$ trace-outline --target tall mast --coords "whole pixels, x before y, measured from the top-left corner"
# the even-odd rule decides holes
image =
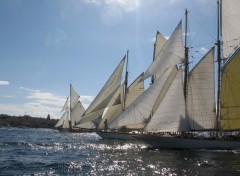
[[[221,80],[221,74],[220,76],[221,72],[220,73],[221,69],[221,43],[220,39],[221,31],[221,23],[220,25],[221,21],[221,11],[220,7],[221,5],[220,0],[218,0],[217,5],[218,17],[217,26],[218,24],[217,35],[217,55],[218,71],[217,76],[218,81],[217,86],[218,84],[217,95],[217,107],[216,111],[217,109],[216,115],[217,123],[220,118],[220,96]]]
[[[189,67],[188,65],[189,61],[188,52],[189,48],[187,46],[187,31],[188,33],[187,29],[188,31],[187,27],[188,23],[187,25],[188,21],[188,12],[186,8],[185,15],[185,57],[186,61],[185,64],[184,79],[184,96],[186,101],[187,95],[187,86],[188,78],[189,70],[188,66]]]
[[[155,55],[156,53],[155,54],[156,46],[156,42],[157,40],[158,32],[157,30],[156,39],[154,45],[153,58],[153,63],[155,59]],[[155,79],[155,75],[153,75],[151,79],[151,84],[153,84]]]
[[[70,82],[70,92],[69,103],[70,101],[69,108],[69,128],[72,129],[71,116],[71,87],[72,87]]]
[[[124,88],[124,94],[123,105],[123,109],[125,109],[126,97],[127,92],[128,80],[128,52],[129,52],[127,49],[126,60],[126,71],[125,75]]]

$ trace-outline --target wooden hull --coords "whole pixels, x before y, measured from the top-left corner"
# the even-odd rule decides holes
[[[147,144],[154,148],[167,149],[178,149],[189,150],[194,149],[192,150],[201,149],[222,150],[233,150],[240,149],[240,141],[238,140],[225,140],[205,139],[191,138],[171,137],[167,137],[156,135],[139,134],[134,136],[136,139],[141,140]]]

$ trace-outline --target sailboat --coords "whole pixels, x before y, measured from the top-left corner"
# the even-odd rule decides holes
[[[185,116],[189,119],[185,122],[181,120],[177,122],[175,118],[181,114],[176,112],[176,108],[181,104],[178,98],[174,102],[173,98],[174,92],[172,92],[174,85],[174,80],[164,97],[167,101],[162,100],[158,109],[144,129],[145,133],[139,135],[135,135],[135,137],[151,145],[152,147],[170,149],[206,149],[229,150],[240,149],[240,137],[239,139],[240,119],[240,81],[239,77],[240,71],[240,51],[239,47],[240,31],[239,27],[240,23],[237,16],[240,5],[240,1],[234,0],[223,0],[218,2],[219,18],[218,40],[217,45],[218,77],[217,106],[215,102],[214,63],[214,48],[210,49],[209,51],[189,73],[185,74],[189,76],[184,79],[188,88],[180,92],[185,93]],[[189,130],[182,130],[182,124],[189,125]],[[221,49],[223,47],[224,59],[221,58]],[[185,70],[188,70],[188,61],[185,62]],[[222,60],[227,60],[222,68]],[[186,42],[185,38],[185,50],[187,50]],[[175,93],[181,89],[177,88]],[[187,58],[187,51],[184,57]],[[222,38],[221,33],[220,26],[222,29]],[[181,135],[175,135],[176,132]],[[221,37],[223,41],[220,41]]]
[[[67,98],[62,109],[63,114],[55,126],[55,128],[62,129],[66,130],[64,131],[75,132],[89,132],[94,130],[95,129],[95,125],[91,122],[89,122],[79,125],[76,124],[77,121],[80,120],[82,115],[85,111],[85,109],[80,101],[80,97],[71,84],[70,85],[70,99],[68,96]]]
[[[240,41],[240,22],[237,16],[240,5],[240,1],[234,0],[223,0],[218,2],[218,9],[219,15],[218,20],[217,59],[218,66],[217,97],[215,101],[214,54],[214,48],[211,48],[208,52],[190,72],[188,70],[188,58],[187,35],[185,35],[185,48],[182,44],[182,22],[180,22],[168,40],[162,40],[162,44],[157,55],[153,62],[144,74],[142,79],[146,79],[152,76],[153,84],[143,93],[107,127],[120,131],[123,127],[126,128],[133,125],[143,125],[142,132],[137,134],[128,134],[133,138],[141,140],[149,144],[153,147],[169,149],[206,149],[229,150],[240,149],[240,142],[238,134],[240,127],[240,90],[239,78],[240,72],[240,51],[239,47]],[[182,70],[178,64],[185,64],[184,82],[182,76]],[[223,60],[226,60],[223,67],[221,65]],[[187,33],[187,24],[185,27],[185,33]],[[188,13],[186,9],[186,23]],[[222,47],[224,55],[220,52]],[[227,29],[223,28],[226,24]],[[220,28],[222,28],[222,37]],[[221,58],[222,54],[225,59]]]

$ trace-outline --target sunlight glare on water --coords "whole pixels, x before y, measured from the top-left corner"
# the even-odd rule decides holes
[[[46,129],[16,128],[0,128],[0,175],[127,175],[131,176],[140,175],[163,175],[169,176],[184,175],[188,176],[197,175],[235,175],[240,174],[240,159],[238,151],[189,151],[167,150],[149,150],[147,146],[137,141],[102,140],[96,133],[68,133],[60,132],[56,130]]]

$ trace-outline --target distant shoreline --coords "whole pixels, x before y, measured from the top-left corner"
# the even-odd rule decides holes
[[[4,114],[0,114],[0,127],[20,127],[25,128],[23,127],[38,128],[54,128],[58,120],[59,119],[50,119],[50,117],[46,118],[34,117],[28,116],[30,115],[18,116],[12,116]]]

